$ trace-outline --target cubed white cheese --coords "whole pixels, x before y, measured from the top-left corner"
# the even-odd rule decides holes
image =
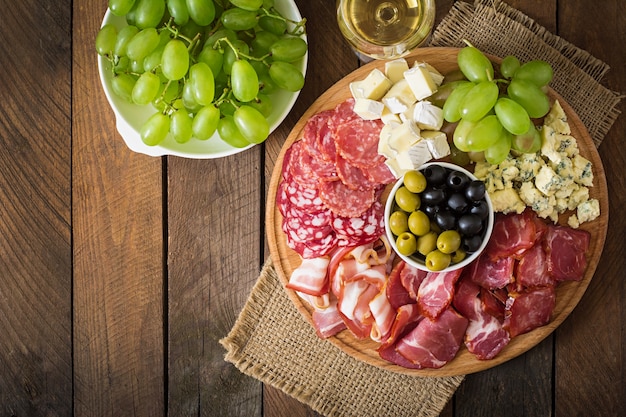
[[[401,120],[398,114],[395,114],[391,112],[387,106],[384,106],[381,116],[381,119],[384,124],[399,123],[401,123]]]
[[[393,85],[382,98],[382,102],[387,106],[391,113],[398,114],[403,113],[413,105],[417,100],[406,79],[402,79]]]
[[[399,153],[400,152],[407,151],[410,147],[421,139],[419,135],[416,135],[411,126],[407,123],[402,123],[397,125],[394,125],[390,132],[388,142],[388,146],[393,150]]]
[[[421,134],[423,140],[427,143],[429,151],[434,159],[438,159],[443,158],[451,154],[451,150],[447,139],[447,135],[443,132],[439,131],[422,131]]]
[[[408,149],[397,154],[395,160],[398,165],[398,166],[402,173],[404,173],[407,171],[416,169],[415,168],[415,166],[410,155]]]
[[[425,67],[428,71],[430,73],[431,77],[436,85],[439,86],[443,83],[444,77],[438,70],[431,65],[425,62],[420,62],[416,61],[413,66],[421,66]]]
[[[391,132],[395,126],[393,124],[383,125],[379,136],[378,149],[378,154],[383,155],[388,158],[394,158],[396,153],[389,145],[389,140],[391,136]]]
[[[381,119],[383,111],[385,106],[382,102],[375,100],[364,98],[357,98],[353,107],[354,112],[358,115],[365,120],[374,120]]]
[[[414,167],[413,169],[418,169],[420,166],[429,161],[433,158],[428,147],[428,142],[421,140],[416,143],[412,145],[408,152],[409,155]]]
[[[354,99],[363,98],[374,100],[380,100],[385,94],[392,87],[393,83],[385,76],[383,72],[378,69],[373,69],[365,79],[352,82],[349,87]]]
[[[433,93],[437,91],[437,87],[428,69],[423,66],[415,66],[404,72],[404,77],[417,100],[421,100],[432,95]]]
[[[413,105],[412,116],[417,125],[420,129],[431,130],[440,130],[443,125],[443,121],[444,121],[442,108],[438,107],[428,101],[419,101]]]
[[[388,61],[385,64],[385,75],[390,79],[393,84],[404,78],[404,72],[408,70],[409,68],[407,61],[403,58],[399,58],[394,60]]]
[[[394,176],[396,178],[400,178],[406,171],[401,169],[398,164],[398,163],[395,158],[391,158],[393,159],[387,159],[386,158],[385,163],[390,170]]]

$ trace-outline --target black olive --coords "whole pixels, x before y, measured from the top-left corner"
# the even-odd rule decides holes
[[[462,242],[462,246],[464,250],[468,253],[472,253],[477,251],[482,243],[482,239],[480,235],[476,235],[472,236],[463,238]]]
[[[482,181],[478,180],[472,180],[468,185],[465,191],[465,194],[468,199],[472,201],[479,201],[483,199],[485,195],[485,185]]]
[[[443,230],[450,230],[456,228],[456,218],[453,213],[449,210],[445,209],[440,209],[435,215],[435,221],[438,226]]]
[[[446,182],[448,187],[455,191],[463,190],[469,183],[470,179],[465,173],[458,171],[451,171],[447,178]]]
[[[469,212],[470,213],[477,215],[483,220],[487,219],[489,215],[489,207],[486,201],[485,200],[481,200],[471,205]]]
[[[431,219],[434,221],[436,213],[441,209],[438,205],[422,205],[421,210],[425,212],[429,217]]]
[[[422,203],[426,205],[437,205],[441,203],[445,200],[445,193],[443,189],[429,187],[420,195]]]
[[[459,192],[451,194],[447,202],[448,207],[456,213],[464,213],[468,207],[468,202],[463,194]]]
[[[440,165],[430,165],[422,171],[427,180],[427,184],[434,186],[439,186],[444,184],[447,176],[447,172],[445,168]]]
[[[480,217],[474,214],[464,214],[458,219],[458,223],[459,231],[462,235],[467,236],[472,236],[478,234],[482,230],[483,226],[482,221]]]

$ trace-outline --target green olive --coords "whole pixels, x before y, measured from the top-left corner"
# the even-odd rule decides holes
[[[421,203],[420,199],[418,195],[409,191],[405,186],[401,186],[396,192],[395,197],[395,201],[398,207],[403,210],[409,213],[414,211],[418,209]]]
[[[403,181],[404,185],[407,189],[413,193],[420,193],[424,191],[426,187],[427,183],[426,179],[422,172],[413,170],[406,172]]]
[[[461,237],[458,231],[454,230],[446,230],[439,235],[437,239],[437,248],[442,252],[446,254],[451,254],[458,250],[461,244]]]
[[[423,236],[431,230],[431,224],[430,220],[426,214],[422,211],[417,210],[411,213],[408,217],[408,228],[414,235],[419,236]]]
[[[412,234],[408,232],[404,232],[397,237],[396,244],[398,251],[401,255],[409,256],[416,252],[417,242],[416,237]]]
[[[440,271],[446,268],[450,265],[451,261],[451,254],[446,254],[438,250],[434,250],[426,255],[425,263],[427,268],[432,271]]]
[[[389,227],[392,233],[396,236],[398,236],[405,232],[409,231],[408,222],[409,217],[407,213],[401,210],[399,210],[392,213],[389,218]]]
[[[466,258],[466,253],[462,248],[458,248],[451,256],[452,256],[451,262],[454,264],[458,263],[462,261]]]
[[[431,231],[422,236],[417,239],[417,251],[421,254],[425,256],[429,253],[436,249],[437,235],[435,232]]]

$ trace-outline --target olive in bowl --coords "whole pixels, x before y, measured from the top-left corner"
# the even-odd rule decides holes
[[[466,169],[446,162],[435,162],[422,165],[418,170],[409,171],[395,183],[388,196],[385,208],[385,227],[387,237],[392,247],[399,257],[409,264],[421,270],[442,272],[454,270],[466,266],[478,257],[487,244],[493,230],[494,216],[491,200],[485,190],[485,185]]]

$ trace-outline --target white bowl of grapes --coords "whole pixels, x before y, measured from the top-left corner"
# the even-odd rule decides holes
[[[293,0],[110,0],[95,42],[100,78],[107,99],[115,114],[117,130],[131,150],[152,156],[170,155],[200,159],[221,158],[241,152],[263,142],[283,121],[293,106],[304,83],[307,65],[308,51],[305,22]]]

